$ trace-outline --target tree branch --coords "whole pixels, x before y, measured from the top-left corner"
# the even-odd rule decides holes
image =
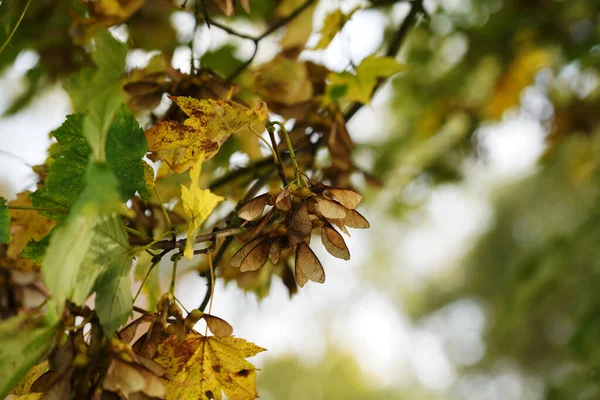
[[[208,27],[214,26],[232,35],[243,39],[250,40],[254,43],[254,49],[251,57],[233,72],[230,76],[226,78],[226,82],[230,82],[242,73],[252,62],[256,56],[259,44],[261,40],[273,33],[282,27],[288,24],[307,8],[315,2],[315,0],[307,0],[287,16],[283,18],[263,32],[262,34],[256,37],[239,32],[225,25],[211,19],[208,15],[205,8],[203,14]]]
[[[399,51],[410,29],[414,24],[419,13],[423,11],[423,0],[415,0],[408,14],[397,31],[386,53],[386,56],[395,57]],[[364,103],[354,102],[351,105],[344,115],[345,121],[349,121],[364,105]],[[385,81],[385,79],[378,79],[377,83],[374,88],[372,97],[374,95]]]

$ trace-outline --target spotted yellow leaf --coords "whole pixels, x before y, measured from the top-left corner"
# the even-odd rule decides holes
[[[8,244],[4,257],[0,257],[0,266],[5,266],[23,271],[39,270],[39,266],[36,262],[19,257],[22,251],[31,240],[40,241],[49,233],[56,224],[56,222],[39,214],[37,211],[14,209],[10,211],[11,220],[10,231],[13,240]],[[11,206],[31,207],[31,201],[28,196],[31,192],[27,191],[18,194],[16,199],[7,204]]]
[[[154,160],[164,160],[174,172],[180,173],[192,167],[201,157],[205,160],[212,158],[231,134],[238,133],[248,129],[254,123],[266,121],[268,116],[266,106],[263,102],[255,109],[248,109],[240,105],[228,101],[207,99],[199,100],[189,97],[169,96],[190,118],[186,119],[183,124],[176,121],[163,121],[146,131],[145,133],[148,144],[148,150],[153,153],[150,157]]]
[[[191,183],[189,188],[181,184],[182,195],[181,196],[185,214],[190,218],[190,222],[188,230],[186,246],[184,253],[185,257],[191,260],[193,257],[193,247],[196,236],[202,224],[212,212],[219,202],[225,198],[214,194],[208,189],[201,189],[198,184],[203,159],[201,156],[194,166],[190,170]]]
[[[256,387],[256,367],[245,359],[266,350],[241,338],[230,337],[218,338],[214,336],[206,337],[196,333],[190,333],[182,343],[174,336],[169,338],[159,346],[155,360],[165,368],[166,372],[162,378],[167,388],[167,400],[176,399],[222,399],[222,391],[230,400],[246,400],[258,398]]]

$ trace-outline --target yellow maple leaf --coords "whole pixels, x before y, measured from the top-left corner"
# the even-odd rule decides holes
[[[146,131],[145,133],[148,144],[148,150],[153,153],[151,159],[156,160],[164,160],[174,172],[180,173],[192,167],[201,156],[205,160],[212,158],[231,134],[242,132],[250,127],[253,123],[266,121],[268,117],[265,103],[261,103],[257,109],[247,109],[240,105],[228,101],[207,99],[199,100],[193,98],[180,96],[169,96],[190,118],[186,119],[183,124],[175,121],[163,121]]]
[[[84,41],[88,38],[94,35],[95,31],[100,28],[106,28],[120,24],[127,20],[137,11],[143,6],[146,0],[99,0],[95,1],[84,1],[83,4],[88,8],[90,17],[88,18],[81,18],[74,16],[74,22],[76,29],[72,30],[75,32],[77,40]]]
[[[166,372],[162,378],[165,382],[167,390],[167,400],[174,399],[222,399],[222,391],[229,399],[236,400],[254,399],[258,397],[256,387],[256,367],[245,359],[266,350],[241,338],[229,337],[219,338],[214,336],[206,337],[196,333],[190,333],[182,343],[174,335],[160,345],[155,360],[165,368]]]
[[[22,271],[39,270],[39,265],[33,261],[21,258],[20,254],[31,239],[39,241],[50,232],[52,228],[56,225],[55,221],[41,215],[37,211],[27,210],[18,210],[10,209],[11,219],[10,233],[13,239],[8,245],[5,255],[6,258],[0,258],[0,266],[5,266],[15,268]],[[29,197],[30,191],[26,191],[18,194],[16,199],[7,203],[11,206],[32,207]]]
[[[357,101],[363,103],[369,103],[373,90],[377,83],[377,78],[387,78],[405,69],[404,65],[398,62],[392,57],[388,57],[373,55],[364,59],[356,69],[356,75],[346,71],[339,73],[330,73],[327,78],[328,82],[327,90],[328,98],[334,101],[342,97],[352,101]]]
[[[360,7],[356,7],[347,14],[345,14],[338,8],[327,14],[323,22],[320,32],[321,37],[314,49],[326,49],[334,38],[340,32],[356,11],[360,9]]]
[[[190,170],[191,183],[189,188],[181,184],[181,197],[185,213],[190,219],[184,256],[191,260],[193,257],[193,248],[195,239],[202,224],[212,212],[219,202],[225,198],[214,194],[208,189],[199,189],[198,182],[201,170],[201,165],[204,157],[200,157],[195,164]]]

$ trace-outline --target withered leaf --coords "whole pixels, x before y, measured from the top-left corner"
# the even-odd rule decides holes
[[[302,288],[309,280],[320,283],[325,283],[325,272],[320,262],[314,253],[306,243],[302,242],[298,246],[296,253],[295,264],[295,270],[296,282]]]
[[[321,239],[324,246],[329,253],[335,257],[346,260],[350,260],[350,255],[349,251],[341,234],[337,232],[334,228],[330,226],[324,225],[321,229]]]
[[[267,262],[270,250],[272,239],[268,238],[264,238],[257,246],[255,246],[249,254],[245,257],[240,266],[240,271],[242,272],[255,271],[261,268]]]
[[[359,193],[349,189],[333,187],[328,187],[329,192],[338,200],[340,204],[341,204],[348,209],[355,209],[363,199],[363,196]]]
[[[182,343],[175,337],[171,337],[160,345],[156,361],[165,367],[167,372],[163,379],[167,389],[167,400],[176,399],[221,399],[223,391],[229,399],[248,400],[257,398],[256,383],[256,367],[244,359],[266,350],[242,339],[232,337],[218,338],[214,336],[206,337],[196,333],[189,333]]]
[[[288,234],[289,242],[293,245],[304,241],[308,237],[310,236],[312,228],[312,224],[310,216],[307,210],[307,205],[305,201],[303,201],[300,206],[300,208],[293,213],[288,230]]]
[[[208,327],[211,332],[216,336],[221,338],[231,336],[233,329],[231,325],[224,320],[218,317],[208,314],[204,314],[202,318],[205,320]]]
[[[271,195],[269,193],[265,193],[258,196],[241,206],[238,212],[238,216],[243,219],[249,221],[253,221],[257,219],[261,216],[268,201]]]
[[[347,213],[347,209],[340,204],[332,200],[330,200],[322,196],[315,196],[314,198],[316,202],[317,210],[320,214],[327,218],[336,219],[341,219],[345,218]]]

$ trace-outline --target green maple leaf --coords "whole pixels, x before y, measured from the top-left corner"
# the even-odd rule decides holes
[[[9,211],[6,205],[6,199],[1,197],[0,198],[0,243],[7,243],[11,240],[11,236],[9,231],[10,225],[10,221],[11,219]]]

